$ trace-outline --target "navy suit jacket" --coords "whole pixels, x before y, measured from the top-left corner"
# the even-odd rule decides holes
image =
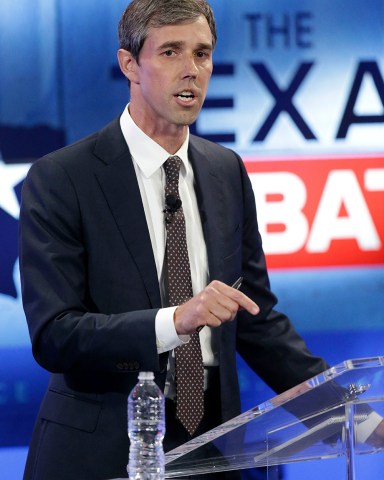
[[[154,371],[158,385],[164,387],[168,354],[157,354],[154,320],[161,303],[155,263],[139,189],[129,150],[117,119],[99,132],[33,163],[23,187],[21,213],[20,259],[24,305],[35,358],[39,364],[52,373],[48,389],[41,406],[29,452],[25,479],[101,479],[124,476],[128,457],[126,398],[136,382],[138,371]],[[231,285],[241,274],[244,278],[242,290],[260,306],[261,312],[255,317],[240,311],[236,320],[213,330],[213,347],[219,356],[221,385],[220,396],[221,415],[223,422],[240,413],[240,397],[236,366],[236,351],[278,393],[324,370],[327,364],[310,353],[286,316],[273,310],[276,300],[270,289],[258,227],[252,187],[241,160],[233,151],[191,135],[189,153],[196,180],[196,191],[208,255],[210,277]]]

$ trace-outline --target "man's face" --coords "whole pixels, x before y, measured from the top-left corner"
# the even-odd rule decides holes
[[[149,29],[148,36],[140,52],[138,62],[132,61],[133,73],[131,77],[131,100],[132,108],[140,127],[149,132],[155,132],[166,131],[175,126],[179,127],[192,124],[197,117],[205,98],[212,70],[212,35],[205,17],[200,16],[195,22]]]

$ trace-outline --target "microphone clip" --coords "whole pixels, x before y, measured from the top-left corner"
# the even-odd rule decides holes
[[[167,194],[165,200],[165,208],[163,211],[165,214],[165,219],[166,223],[170,223],[172,218],[177,211],[181,208],[182,204],[182,203],[181,199],[176,196],[172,194]]]

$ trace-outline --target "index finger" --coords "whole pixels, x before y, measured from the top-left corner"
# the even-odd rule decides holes
[[[239,307],[245,310],[249,313],[253,315],[258,314],[260,310],[257,304],[246,295],[242,292],[238,290],[240,285],[236,288],[232,287],[218,281],[218,284],[214,286],[218,290],[224,295],[225,295],[237,303]]]
[[[231,299],[238,303],[240,309],[241,308],[242,308],[252,315],[255,315],[259,313],[260,309],[257,304],[246,295],[242,292],[238,290],[231,287],[229,287],[232,291],[230,295],[228,295]]]

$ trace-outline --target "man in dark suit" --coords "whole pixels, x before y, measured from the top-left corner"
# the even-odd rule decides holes
[[[167,395],[167,419],[166,450],[192,437],[177,421],[174,411],[173,351],[200,327],[204,327],[200,334],[205,368],[205,415],[194,436],[240,413],[240,398],[236,367],[236,351],[277,392],[283,391],[326,369],[326,362],[310,353],[285,315],[273,310],[276,300],[270,290],[251,185],[241,160],[234,152],[189,134],[188,126],[196,119],[204,100],[212,70],[212,52],[217,38],[211,9],[204,0],[134,0],[127,8],[119,24],[120,48],[118,55],[120,66],[130,85],[130,102],[122,115],[97,133],[35,162],[24,184],[20,219],[21,229],[20,255],[24,305],[35,359],[53,374],[36,423],[28,457],[24,479],[53,480],[94,480],[125,476],[128,453],[126,406],[127,396],[135,384],[139,371],[154,371],[158,383]],[[163,163],[171,154],[181,157],[180,192],[185,217],[194,297],[181,305],[167,307],[163,265],[165,244]],[[240,275],[244,278],[241,291],[229,287]]]

